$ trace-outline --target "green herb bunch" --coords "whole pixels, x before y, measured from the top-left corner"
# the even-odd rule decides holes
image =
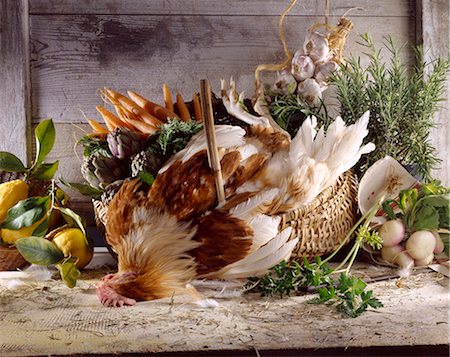
[[[284,261],[273,267],[271,273],[261,278],[250,278],[246,286],[248,289],[260,292],[264,296],[278,295],[282,297],[285,295],[289,295],[293,292],[297,293],[304,292],[311,287],[315,288],[319,296],[308,301],[311,304],[315,304],[326,303],[332,305],[336,305],[337,310],[345,317],[355,317],[359,316],[370,307],[374,308],[378,308],[383,306],[381,302],[373,296],[373,292],[365,290],[367,285],[362,279],[342,273],[337,281],[333,277],[334,270],[329,267],[327,261],[322,261],[320,257],[316,257],[314,262],[308,262],[305,257],[302,265],[294,261],[288,264]]]
[[[365,111],[370,110],[371,116],[368,128],[369,132],[366,141],[376,143],[376,151],[362,157],[356,168],[360,176],[377,160],[389,155],[405,166],[410,164],[425,181],[431,180],[431,170],[437,167],[440,161],[436,155],[436,151],[429,141],[430,130],[434,126],[433,119],[433,114],[438,110],[443,94],[446,76],[450,69],[450,58],[446,60],[439,58],[432,63],[427,63],[424,57],[424,51],[422,47],[414,47],[416,65],[412,68],[400,59],[400,50],[391,37],[386,37],[384,45],[390,56],[388,63],[383,62],[381,49],[376,48],[369,35],[365,34],[361,36],[362,41],[358,44],[363,45],[370,63],[366,66],[361,65],[361,58],[350,57],[332,77],[332,81],[337,89],[337,95],[340,102],[342,119],[348,124],[353,124]]]
[[[159,132],[156,134],[157,136],[155,143],[150,146],[150,150],[167,159],[184,148],[192,137],[202,129],[202,124],[194,120],[186,122],[176,119],[169,119],[167,123],[161,125]]]
[[[305,119],[309,116],[315,116],[320,126],[324,124],[326,128],[331,122],[331,118],[328,114],[325,104],[321,101],[319,106],[315,107],[311,107],[303,102],[297,94],[294,93],[281,96],[273,95],[266,96],[268,99],[270,113],[276,122],[293,137],[298,131]]]

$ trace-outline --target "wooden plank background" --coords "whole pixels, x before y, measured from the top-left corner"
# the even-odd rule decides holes
[[[7,151],[12,152],[25,162],[30,148],[28,131],[30,126],[29,83],[29,53],[28,49],[29,37],[28,5],[27,1],[18,1],[0,0],[0,81],[1,85],[0,96],[0,121],[1,125],[0,136],[0,151]]]
[[[102,103],[97,90],[105,85],[119,91],[134,90],[155,101],[162,101],[162,84],[166,83],[175,91],[180,91],[188,100],[198,87],[199,79],[206,77],[211,81],[214,90],[218,91],[220,78],[234,76],[240,90],[245,90],[248,96],[252,95],[254,69],[260,63],[279,61],[283,56],[277,29],[278,16],[290,1],[268,0],[226,0],[222,1],[206,0],[127,0],[29,0],[32,120],[34,126],[43,119],[51,117],[56,122],[57,138],[51,159],[61,160],[59,173],[67,180],[82,182],[80,151],[73,146],[87,129],[81,112],[96,119],[95,106]],[[356,5],[364,9],[352,11],[350,18],[355,22],[355,28],[349,37],[346,53],[360,54],[361,49],[356,43],[358,33],[369,32],[379,45],[385,35],[393,34],[400,43],[407,42],[414,44],[418,42],[416,24],[418,2],[414,0],[362,0],[330,0],[330,22],[334,23],[346,11]],[[324,0],[300,1],[285,20],[285,31],[289,48],[294,51],[302,45],[307,30],[314,22],[323,22]],[[87,199],[74,194],[78,207],[89,207]],[[440,147],[441,156],[446,156],[446,147]]]

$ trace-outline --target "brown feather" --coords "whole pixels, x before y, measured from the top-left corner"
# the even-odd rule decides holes
[[[263,168],[267,158],[267,154],[254,154],[247,159],[242,165],[238,167],[234,174],[225,185],[225,192],[227,197],[230,197],[241,185],[250,180]]]
[[[290,140],[284,133],[272,130],[274,128],[267,128],[260,126],[251,126],[247,138],[255,138],[263,144],[264,149],[271,153],[275,153],[281,151],[289,149],[290,144]]]
[[[216,201],[216,192],[213,173],[208,164],[206,151],[202,151],[194,156],[184,164],[179,160],[175,162],[163,173],[157,176],[148,194],[148,203],[166,211],[175,216],[180,220],[189,220],[213,207]]]
[[[148,202],[153,205],[161,209],[167,210],[170,214],[175,215],[180,220],[190,220],[215,207],[217,203],[215,183],[214,175],[208,164],[206,150],[198,153],[185,163],[183,163],[179,160],[173,163],[168,170],[157,176],[148,194]],[[239,151],[235,151],[226,154],[221,161],[222,172],[225,179],[233,175],[240,163],[241,157]]]
[[[106,241],[113,247],[120,243],[121,238],[127,234],[130,228],[131,218],[134,208],[144,203],[145,196],[142,190],[141,192],[142,183],[138,178],[131,181],[125,181],[110,203],[108,210],[106,230]]]
[[[190,254],[196,259],[197,265],[197,275],[202,275],[219,270],[227,265],[237,261],[245,257],[248,253],[251,247],[252,243],[251,235],[253,234],[253,229],[244,221],[232,216],[226,212],[215,210],[210,213],[199,218],[196,222],[198,225],[197,233],[194,239],[202,245],[195,249]]]

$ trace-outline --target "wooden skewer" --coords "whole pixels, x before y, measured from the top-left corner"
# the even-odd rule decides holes
[[[200,82],[200,102],[203,115],[204,128],[206,132],[207,144],[207,151],[210,165],[214,173],[216,189],[219,205],[225,201],[225,195],[220,162],[218,150],[216,142],[216,138],[214,124],[214,119],[210,86],[208,81],[203,78]]]

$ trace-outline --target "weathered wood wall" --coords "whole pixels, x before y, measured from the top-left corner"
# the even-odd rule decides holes
[[[127,0],[29,0],[31,99],[32,124],[36,125],[42,119],[51,117],[56,124],[57,140],[52,159],[61,159],[60,174],[69,181],[81,181],[80,162],[74,144],[87,128],[82,113],[96,118],[95,105],[102,103],[96,89],[106,86],[122,91],[132,89],[156,101],[162,101],[162,84],[166,83],[175,91],[179,91],[188,99],[198,87],[199,79],[206,77],[211,81],[214,90],[218,90],[219,78],[235,76],[239,89],[245,89],[251,96],[254,70],[259,63],[277,61],[283,57],[277,30],[277,18],[289,1],[271,0],[228,0],[224,1],[204,0]],[[348,41],[347,52],[359,53],[360,49],[356,42],[358,33],[369,32],[378,44],[386,34],[394,34],[399,42],[418,43],[420,32],[415,25],[423,20],[417,17],[419,4],[416,0],[380,0],[374,1],[330,0],[330,21],[335,22],[338,17],[353,6],[363,7],[364,11],[353,11],[351,15],[355,28]],[[323,20],[324,0],[300,1],[285,21],[285,31],[289,47],[294,50],[302,45],[308,26]],[[87,202],[85,198],[75,195],[75,200]],[[441,156],[446,156],[446,147],[441,147]]]

